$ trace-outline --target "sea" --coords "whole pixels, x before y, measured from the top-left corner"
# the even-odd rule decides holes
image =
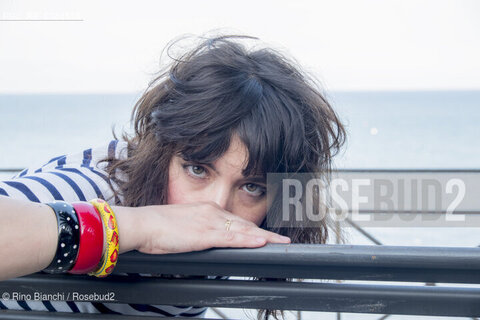
[[[357,92],[329,92],[325,95],[347,129],[348,135],[347,142],[336,160],[336,167],[344,168],[480,168],[480,91],[447,91],[373,92],[359,91]],[[137,93],[125,94],[42,94],[0,95],[0,168],[22,168],[56,155],[73,152],[92,145],[100,145],[112,137],[112,125],[118,133],[124,130],[131,132],[130,119],[132,109],[141,94]]]
[[[327,99],[339,116],[347,131],[347,141],[340,153],[335,157],[334,168],[342,169],[480,169],[480,91],[333,91],[325,93]],[[0,169],[20,169],[41,164],[55,156],[77,152],[90,147],[103,144],[113,138],[112,129],[119,135],[123,132],[132,133],[130,118],[132,110],[141,93],[119,94],[0,94]],[[480,245],[480,228],[427,228],[417,227],[413,228],[367,228],[364,229],[384,245],[471,247]],[[367,238],[353,228],[346,228],[347,244],[372,244]],[[336,314],[302,312],[302,319],[336,319]],[[249,310],[220,309],[228,316],[245,319],[245,314],[254,315]],[[377,319],[380,315],[356,314],[344,314],[341,319]],[[428,319],[431,317],[390,316],[391,319]],[[8,179],[13,173],[0,173],[0,179]],[[207,317],[216,317],[215,313],[209,310]],[[290,319],[297,318],[293,312]]]

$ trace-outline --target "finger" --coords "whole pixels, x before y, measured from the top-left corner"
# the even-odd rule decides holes
[[[283,236],[273,232],[260,228],[254,223],[248,220],[246,220],[229,212],[225,210],[221,210],[220,219],[224,222],[222,225],[225,230],[230,230],[250,234],[256,236],[266,238],[267,242],[274,243],[291,243],[291,239],[289,237]],[[230,220],[230,226],[227,226],[227,221]]]
[[[269,231],[256,227],[252,232],[254,232],[252,233],[258,236],[265,237],[269,243],[291,243],[291,239],[289,237],[285,236]]]
[[[267,242],[274,243],[290,243],[291,241],[289,237],[286,237],[270,231],[265,230],[250,222],[246,222],[239,220],[231,220],[231,222],[228,230],[227,229],[227,225],[225,225],[225,230],[235,232],[246,234],[251,236],[265,238]]]
[[[247,247],[259,247],[265,245],[268,241],[263,237],[259,237],[254,235],[231,231],[222,230],[217,232],[210,232],[206,239],[210,247],[232,247],[236,248]]]

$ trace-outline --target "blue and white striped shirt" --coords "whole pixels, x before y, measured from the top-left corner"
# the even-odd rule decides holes
[[[103,198],[111,205],[115,205],[121,199],[115,199],[114,194],[108,182],[108,177],[106,171],[107,162],[97,163],[108,156],[120,159],[127,159],[127,145],[126,141],[112,140],[106,145],[87,149],[80,153],[64,155],[53,158],[42,166],[35,168],[28,168],[17,174],[12,179],[0,182],[0,195],[37,202],[50,202],[54,200],[61,200],[69,202],[86,201],[96,198]],[[144,316],[162,316],[203,317],[206,311],[207,307],[189,307],[157,305],[85,302],[45,301],[24,301],[4,300],[0,299],[0,309],[6,309],[36,311],[96,313],[105,313]],[[140,276],[137,274],[122,274],[126,276]],[[139,274],[143,277],[153,276],[150,274]],[[118,187],[112,181],[113,188]],[[121,178],[121,171],[116,175]]]

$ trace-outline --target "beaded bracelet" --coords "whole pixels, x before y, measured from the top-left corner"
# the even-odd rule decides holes
[[[104,230],[101,217],[100,215],[93,205],[87,202],[74,202],[72,205],[77,213],[80,226],[80,239],[78,257],[72,269],[67,272],[74,274],[84,274],[94,271],[102,257],[104,240]]]
[[[117,262],[119,249],[119,242],[118,229],[116,220],[115,215],[108,203],[101,199],[95,199],[90,201],[89,201],[97,210],[99,212],[102,219],[105,232],[105,239],[107,248],[98,267],[95,271],[88,273],[90,275],[98,277],[105,277],[111,274]]]
[[[45,203],[52,208],[56,214],[58,231],[58,242],[55,257],[47,268],[42,271],[49,273],[62,273],[66,272],[72,268],[77,258],[79,248],[80,234],[78,217],[73,207],[69,204],[63,201],[55,201],[54,203]]]

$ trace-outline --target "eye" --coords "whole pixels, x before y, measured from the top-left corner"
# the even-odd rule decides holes
[[[182,167],[186,170],[188,174],[196,178],[203,178],[205,177],[207,173],[204,167],[198,165],[194,165],[186,164]]]
[[[248,193],[253,196],[257,197],[262,196],[265,192],[265,188],[253,183],[248,183],[244,185],[243,189]]]

